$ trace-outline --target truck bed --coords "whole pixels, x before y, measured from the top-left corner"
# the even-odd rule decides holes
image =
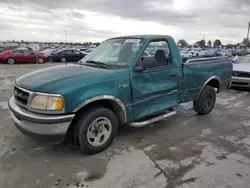
[[[232,69],[232,61],[226,58],[220,58],[214,57],[216,58],[204,58],[190,59],[183,63],[182,70],[183,77],[181,86],[180,93],[181,102],[186,102],[196,100],[198,96],[204,85],[206,85],[209,81],[213,85],[218,87],[218,92],[225,90],[229,85],[231,81]]]

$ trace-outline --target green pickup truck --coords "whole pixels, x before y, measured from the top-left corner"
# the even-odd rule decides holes
[[[232,71],[232,62],[224,58],[209,58],[193,59],[183,62],[175,42],[172,37],[163,35],[138,35],[112,38],[105,41],[79,62],[74,64],[66,64],[29,73],[16,79],[14,87],[14,95],[9,101],[9,107],[14,124],[23,133],[33,138],[56,143],[71,139],[75,144],[79,145],[85,153],[94,154],[105,150],[113,141],[119,126],[127,126],[140,127],[148,125],[176,114],[174,110],[178,104],[193,101],[194,110],[199,114],[204,115],[210,113],[215,104],[216,94],[230,87]]]

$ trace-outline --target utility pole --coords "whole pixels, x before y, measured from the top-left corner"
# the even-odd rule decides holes
[[[249,21],[248,25],[247,38],[246,36],[247,41],[247,45],[249,45],[249,35],[250,25],[250,21]]]

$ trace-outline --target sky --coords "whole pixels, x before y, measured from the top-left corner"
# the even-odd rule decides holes
[[[140,34],[160,34],[171,35],[175,40],[184,39],[191,44],[202,39],[214,41],[216,39],[220,39],[223,44],[242,42],[242,38],[246,38],[247,32],[247,26],[250,19],[249,15],[250,9],[250,0],[157,0],[0,0],[0,40],[19,40],[38,41],[83,42],[87,41],[100,42],[108,38],[118,36]]]

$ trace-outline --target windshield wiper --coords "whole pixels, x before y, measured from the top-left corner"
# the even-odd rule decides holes
[[[90,60],[85,62],[88,63],[99,65],[99,66],[104,68],[107,69],[108,69],[106,65],[104,63],[97,61]]]

